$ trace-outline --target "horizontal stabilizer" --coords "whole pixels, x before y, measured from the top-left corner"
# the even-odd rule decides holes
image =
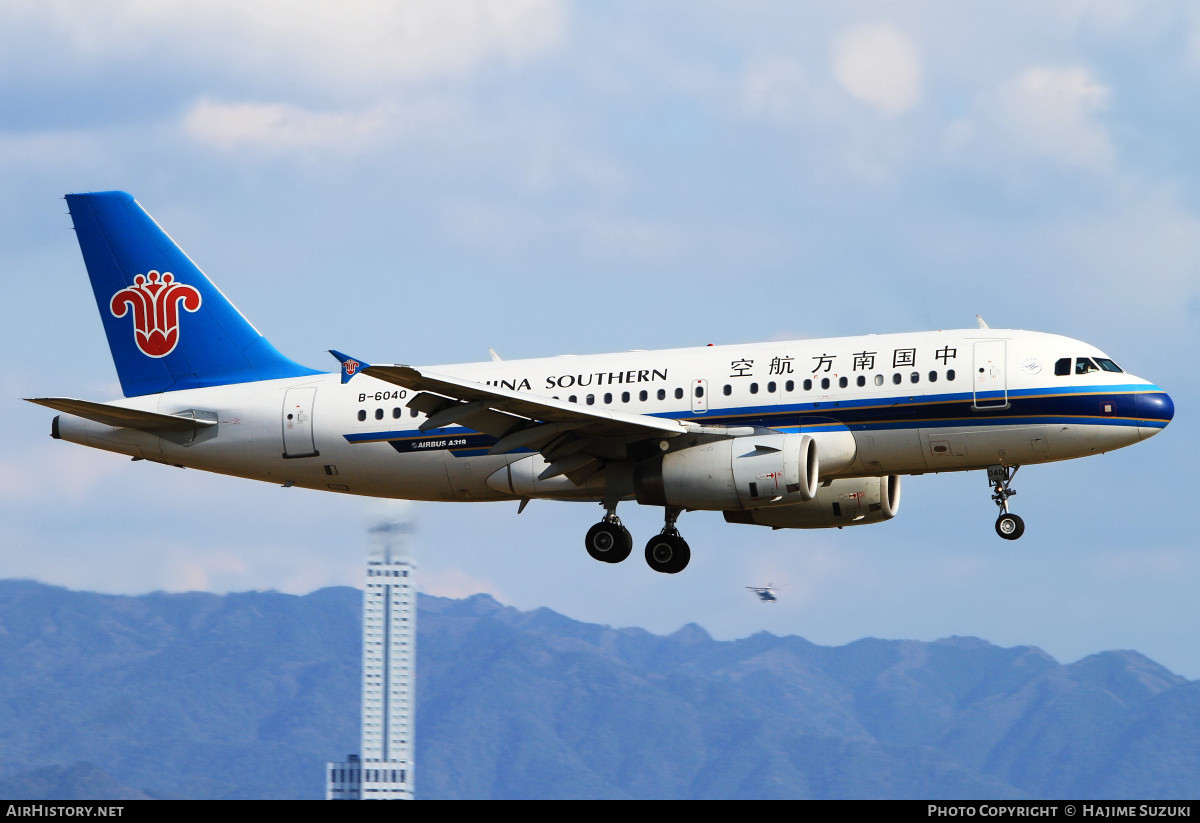
[[[193,416],[169,415],[70,398],[25,398],[29,402],[116,428],[130,428],[152,432],[176,432],[193,431],[217,425],[217,420],[199,419]]]

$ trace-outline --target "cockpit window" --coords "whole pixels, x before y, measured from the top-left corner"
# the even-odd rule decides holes
[[[1081,375],[1096,371],[1099,371],[1099,367],[1089,358],[1083,357],[1078,357],[1076,361],[1075,371],[1076,375]]]
[[[1071,372],[1071,358],[1067,357],[1056,360],[1055,369],[1055,376],[1068,376]]]
[[[1097,357],[1095,360],[1102,370],[1107,372],[1122,373],[1124,372],[1115,362],[1110,359]]]

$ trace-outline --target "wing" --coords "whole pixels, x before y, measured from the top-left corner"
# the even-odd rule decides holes
[[[634,459],[642,446],[650,454],[655,447],[649,441],[680,435],[697,428],[685,422],[601,408],[589,407],[399,365],[365,367],[363,373],[418,393],[406,405],[429,416],[419,429],[426,431],[451,425],[463,426],[499,438],[489,454],[502,454],[524,448],[541,452],[550,466],[538,476],[541,480],[565,474],[571,481],[579,485],[610,461]]]
[[[194,431],[217,425],[217,420],[199,419],[193,416],[171,415],[132,409],[100,403],[69,398],[25,398],[30,402],[116,428],[130,428],[153,432],[175,432]]]

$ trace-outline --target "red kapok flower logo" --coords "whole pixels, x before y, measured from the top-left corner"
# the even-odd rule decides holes
[[[160,358],[170,354],[179,343],[179,304],[189,312],[196,312],[201,304],[201,294],[194,287],[174,281],[174,276],[169,272],[161,275],[156,271],[151,271],[145,276],[137,275],[133,286],[118,291],[111,299],[110,309],[114,317],[121,318],[132,310],[136,345],[148,357]]]

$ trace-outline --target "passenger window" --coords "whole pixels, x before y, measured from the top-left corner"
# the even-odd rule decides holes
[[[704,386],[697,386],[694,393],[696,398],[702,398],[704,395]]]
[[[955,381],[955,370],[951,369],[947,370],[946,377],[947,381]]]
[[[723,393],[726,397],[731,395],[732,388],[730,384],[725,384],[723,387]]]
[[[874,380],[875,386],[882,386],[884,383],[884,377],[880,374],[876,374]]]
[[[367,414],[365,410],[359,410],[357,417],[360,422],[366,420]]]
[[[639,401],[646,401],[648,398],[648,392],[645,390],[641,390],[639,393]]]
[[[767,384],[767,392],[772,394],[776,392],[777,387],[776,382],[772,381]]]
[[[572,395],[567,399],[572,403],[576,403],[578,402],[577,397],[578,396]]]
[[[830,382],[829,378],[822,378],[821,383],[821,389],[828,389],[830,386]]]
[[[913,371],[910,376],[910,382],[914,384],[918,383],[920,378],[919,372]]]
[[[394,407],[392,415],[393,419],[399,419],[402,415],[402,409],[399,407]]]
[[[585,401],[587,405],[594,405],[595,401],[595,396],[591,394],[586,396]]]
[[[411,408],[410,411],[410,417],[415,418],[417,417],[419,412],[416,408]]]
[[[674,392],[675,399],[683,399],[684,395],[684,390],[681,388],[676,388]]]
[[[1095,371],[1099,371],[1099,368],[1088,358],[1083,357],[1079,358],[1076,358],[1076,368],[1075,372],[1077,375],[1086,374]]]
[[[376,420],[382,420],[384,417],[384,412],[382,408],[376,410],[374,415]]]
[[[1055,366],[1055,376],[1066,376],[1070,374],[1071,370],[1071,358],[1068,357],[1057,360]]]
[[[666,391],[663,389],[658,389],[657,392],[657,399],[660,401],[665,400],[666,396]]]
[[[785,391],[790,393],[794,392],[795,386],[794,380],[788,380],[785,384]]]
[[[610,393],[605,393],[604,398],[604,405],[610,405],[612,402],[613,395]]]
[[[626,403],[630,402],[631,397],[630,393],[626,391],[622,393],[621,397],[622,403]]]
[[[749,385],[749,390],[751,394],[757,394],[759,390],[759,386],[755,381]]]
[[[866,379],[864,375],[859,375],[856,379],[856,385],[859,387],[864,387],[866,384]]]
[[[902,375],[899,373],[894,373],[892,381],[894,385],[899,385],[902,381]]]
[[[847,388],[848,384],[848,378],[843,376],[839,378],[839,388]]]
[[[811,379],[805,379],[803,382],[803,388],[805,391],[809,391],[812,389],[813,383]]]

